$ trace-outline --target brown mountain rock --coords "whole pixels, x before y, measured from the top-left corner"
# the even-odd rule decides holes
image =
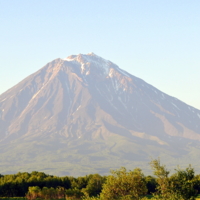
[[[91,53],[70,56],[65,59],[57,59],[51,62],[4,93],[0,95],[0,147],[3,172],[33,170],[45,171],[60,174],[82,174],[95,172],[102,173],[108,172],[110,167],[131,166],[135,163],[148,161],[150,157],[167,155],[172,160],[178,158],[185,164],[184,160],[188,156],[195,159],[199,153],[200,131],[200,111],[162,92],[138,78],[126,72],[113,63]],[[16,156],[19,160],[6,158]],[[38,169],[33,169],[36,163]],[[58,167],[64,164],[66,168]]]

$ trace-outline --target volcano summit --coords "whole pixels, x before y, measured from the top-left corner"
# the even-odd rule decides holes
[[[108,173],[109,169],[124,166],[130,168],[138,167],[145,168],[151,157],[158,157],[163,158],[172,165],[181,164],[188,164],[199,165],[200,145],[200,111],[160,91],[151,85],[121,69],[115,64],[92,53],[86,54],[72,55],[64,59],[57,59],[51,62],[4,93],[0,95],[0,155],[1,163],[0,167],[1,173],[8,173],[20,171],[30,171],[34,170],[61,175],[80,175],[92,173]]]

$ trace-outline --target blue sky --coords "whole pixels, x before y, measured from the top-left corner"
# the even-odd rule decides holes
[[[93,52],[98,55],[115,63],[121,68],[138,77],[166,93],[179,99],[190,105],[200,109],[200,0],[95,0],[15,0],[0,0],[0,78],[1,82],[0,87],[0,94],[16,84],[27,76],[33,73],[42,67],[48,62],[59,57],[63,58],[73,54],[86,53]]]

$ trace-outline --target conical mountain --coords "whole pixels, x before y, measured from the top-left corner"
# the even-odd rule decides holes
[[[38,71],[28,77],[0,96],[0,145],[2,165],[1,170],[8,172],[35,170],[61,174],[82,174],[96,172],[101,173],[108,172],[110,168],[124,166],[130,167],[147,163],[150,157],[164,156],[172,162],[178,159],[184,164],[187,157],[193,162],[199,153],[198,147],[200,140],[200,111],[162,92],[138,78],[126,72],[113,63],[98,56],[93,53],[68,56],[66,59],[57,59],[49,63]]]

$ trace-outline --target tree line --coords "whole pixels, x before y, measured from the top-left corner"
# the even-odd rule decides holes
[[[39,199],[77,199],[94,200],[99,199],[103,200],[126,199],[145,200],[147,194],[152,194],[154,200],[194,200],[197,195],[200,191],[200,175],[195,175],[194,169],[189,165],[185,170],[178,168],[171,176],[165,165],[161,165],[159,158],[155,160],[152,160],[150,164],[153,170],[154,176],[146,176],[143,174],[141,169],[137,168],[133,170],[127,170],[123,167],[117,170],[112,170],[110,175],[106,176],[102,176],[98,174],[92,174],[81,177],[73,177],[69,176],[61,177],[49,175],[42,172],[35,171],[31,173],[26,172],[9,175],[0,175],[0,197],[25,197],[29,200]]]

